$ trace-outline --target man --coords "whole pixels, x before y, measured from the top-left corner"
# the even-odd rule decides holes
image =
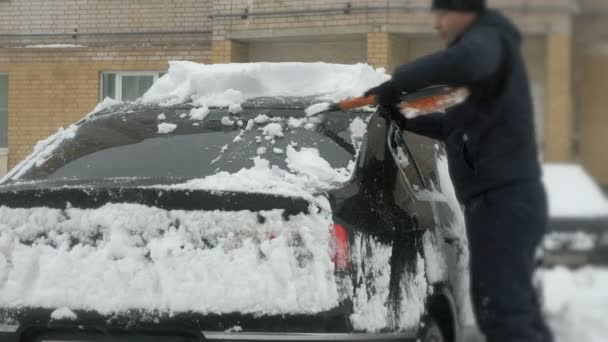
[[[365,93],[377,96],[378,101],[405,129],[445,142],[451,176],[458,198],[464,206],[470,252],[471,290],[474,309],[478,323],[488,342],[551,341],[552,337],[543,320],[532,283],[535,250],[541,241],[547,220],[546,196],[541,181],[541,174],[535,136],[532,104],[527,75],[520,49],[521,37],[514,25],[500,13],[486,8],[483,0],[434,0],[435,28],[448,46],[445,50],[426,56],[397,68],[392,79]],[[464,103],[444,113],[436,113],[406,121],[394,108],[402,93],[438,84],[465,86],[471,91],[471,97]]]

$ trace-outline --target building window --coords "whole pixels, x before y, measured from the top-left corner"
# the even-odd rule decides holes
[[[166,72],[141,72],[102,72],[101,77],[101,101],[107,97],[121,101],[132,101],[142,96],[152,85],[161,76]]]
[[[8,74],[0,74],[0,149],[6,149],[8,146],[8,85]]]

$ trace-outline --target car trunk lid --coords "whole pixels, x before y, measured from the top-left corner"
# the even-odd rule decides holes
[[[8,189],[0,190],[0,307],[10,308],[31,307],[86,309],[104,313],[128,311],[134,309],[157,312],[195,312],[203,314],[224,314],[236,312],[250,314],[308,314],[325,311],[337,306],[344,295],[339,293],[332,257],[335,249],[331,213],[313,200],[264,194],[194,190],[175,190],[134,187],[81,187]]]

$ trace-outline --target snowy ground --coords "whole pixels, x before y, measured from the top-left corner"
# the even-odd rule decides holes
[[[555,335],[555,342],[603,342],[607,340],[608,332],[608,268],[601,268],[589,266],[578,270],[570,270],[560,267],[549,270],[543,270],[538,273],[538,278],[543,289],[543,299],[547,320]],[[474,328],[466,332],[467,342],[479,342],[484,341]]]
[[[556,342],[602,342],[607,340],[608,332],[608,268],[585,267],[579,270],[572,271],[564,268],[542,271],[539,275],[543,281],[545,309],[546,309],[550,324],[556,336]]]

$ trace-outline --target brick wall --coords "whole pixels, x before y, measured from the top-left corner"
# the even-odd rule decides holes
[[[219,40],[229,39],[244,40],[250,39],[329,34],[348,34],[374,32],[410,33],[433,32],[430,17],[430,0],[394,1],[389,2],[366,0],[337,1],[309,0],[292,1],[284,0],[235,0],[231,1],[214,0],[211,14],[214,39]],[[526,33],[543,33],[569,30],[569,16],[572,12],[572,0],[541,0],[512,2],[514,1],[491,1],[499,7],[508,8],[509,13]],[[352,7],[347,7],[348,2]]]
[[[608,186],[608,164],[606,156],[606,146],[608,146],[608,136],[606,133],[608,129],[608,115],[606,115],[606,108],[608,108],[608,98],[606,95],[606,88],[608,77],[608,53],[604,55],[597,54],[588,56],[582,60],[583,69],[581,73],[580,88],[581,105],[578,119],[580,132],[580,153],[581,159],[589,172],[604,186]]]
[[[7,170],[8,162],[7,153],[4,151],[0,150],[0,177],[5,174],[6,174]]]
[[[574,63],[576,67],[574,76],[575,80],[576,120],[579,139],[577,146],[580,157],[586,168],[601,184],[608,187],[608,166],[605,155],[605,146],[608,146],[608,137],[606,133],[608,126],[608,117],[605,112],[608,107],[608,98],[605,94],[606,82],[608,78],[608,1],[602,0],[581,0],[582,13],[577,18],[575,29]]]
[[[308,39],[292,39],[284,41],[270,41],[250,42],[248,48],[248,60],[252,62],[282,62],[287,61],[310,62],[345,63],[349,64],[360,63],[364,63],[368,60],[367,55],[367,43],[365,39],[365,35],[359,35],[355,36],[350,36],[332,37],[313,41]]]
[[[248,44],[236,41],[226,40],[213,40],[213,47],[211,55],[211,62],[215,64],[220,63],[229,63],[248,62]]]
[[[9,97],[9,150],[8,163],[10,168],[30,153],[35,143],[56,131],[58,127],[66,126],[76,121],[94,108],[99,101],[100,72],[108,70],[116,71],[125,70],[168,70],[167,60],[190,60],[207,64],[210,59],[210,46],[183,46],[181,47],[168,47],[97,49],[82,48],[78,49],[0,49],[0,70],[8,73],[10,78]]]
[[[211,6],[212,0],[24,0],[12,0],[8,2],[0,2],[0,32],[4,34],[18,34],[22,36],[2,37],[1,41],[15,45],[58,42],[87,44],[96,42],[113,41],[117,38],[113,36],[82,36],[75,39],[69,36],[55,37],[32,37],[23,35],[38,33],[74,33],[76,29],[79,34],[132,32],[163,31],[181,32],[188,31],[211,31],[211,22],[207,19]],[[139,40],[136,36],[131,36],[133,41]]]

